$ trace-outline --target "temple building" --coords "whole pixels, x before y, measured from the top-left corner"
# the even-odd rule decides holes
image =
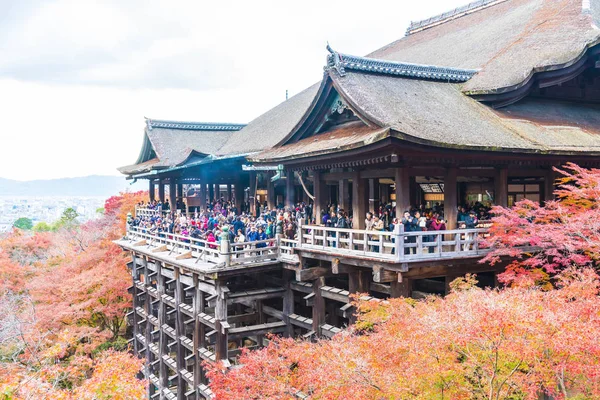
[[[357,292],[380,298],[446,292],[450,280],[468,272],[479,273],[483,283],[492,287],[503,265],[489,266],[478,262],[486,252],[477,245],[485,230],[459,231],[457,210],[460,204],[478,202],[509,206],[524,198],[542,203],[553,198],[556,168],[570,161],[586,167],[600,167],[600,28],[600,0],[482,0],[410,25],[404,37],[365,56],[350,55],[329,47],[322,80],[245,125],[147,120],[142,150],[135,164],[118,169],[132,179],[148,179],[151,200],[158,199],[183,213],[206,209],[207,202],[220,198],[234,201],[238,210],[257,215],[257,203],[290,207],[299,202],[313,203],[314,222],[301,221],[295,240],[278,240],[266,249],[242,254],[228,248],[213,250],[133,231],[119,245],[132,253],[135,352],[147,358],[146,375],[150,380],[149,397],[186,399],[211,397],[200,361],[221,359],[233,363],[242,346],[261,347],[266,332],[308,337],[330,337],[353,320],[350,295]],[[441,205],[448,230],[434,237],[400,231],[366,235],[364,214],[378,208],[380,202],[395,204],[396,218],[417,204]],[[321,215],[332,202],[355,217],[352,229],[343,230],[319,226]]]

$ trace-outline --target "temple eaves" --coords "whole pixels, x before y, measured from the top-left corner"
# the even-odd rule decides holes
[[[188,122],[164,120],[157,120],[146,118],[146,124],[148,129],[151,130],[154,128],[173,129],[207,131],[239,131],[247,125],[245,124],[222,123],[202,122]]]
[[[325,70],[335,70],[340,76],[344,76],[347,70],[351,70],[386,75],[403,76],[413,78],[454,82],[466,82],[479,71],[472,69],[463,69],[437,66],[398,62],[356,56],[339,53],[333,50],[328,44],[327,49],[330,53],[327,58],[327,63]]]

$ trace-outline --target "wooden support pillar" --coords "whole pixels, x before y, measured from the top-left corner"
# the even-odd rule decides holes
[[[313,287],[314,301],[312,309],[312,321],[313,319],[312,330],[319,335],[320,333],[320,326],[325,323],[326,310],[325,309],[325,301],[321,293],[321,287],[325,286],[325,277],[319,277],[313,281]]]
[[[390,186],[386,184],[382,184],[384,185],[380,185],[381,201],[386,204],[390,202],[390,198],[389,193]]]
[[[271,181],[273,174],[269,173],[271,174],[267,174],[266,180],[267,186],[267,207],[271,210],[276,208],[276,202],[275,187],[274,182]]]
[[[214,199],[216,200],[220,200],[221,197],[220,192],[220,185],[219,183],[215,183],[214,186]]]
[[[193,279],[194,288],[193,297],[193,309],[194,327],[193,342],[194,364],[193,368],[194,380],[194,387],[196,387],[203,382],[204,375],[204,371],[201,365],[202,361],[199,355],[199,349],[205,346],[205,326],[198,320],[198,315],[205,312],[205,299],[204,292],[198,288],[199,278],[197,274],[193,274]]]
[[[159,352],[158,356],[159,362],[159,392],[168,387],[168,367],[162,355],[168,355],[168,345],[169,338],[166,333],[162,328],[164,324],[167,324],[167,312],[166,308],[167,306],[163,300],[163,296],[165,293],[165,286],[164,277],[162,274],[162,263],[156,260],[155,262],[157,277],[157,291],[159,304],[158,313],[158,320],[160,329],[159,332]]]
[[[208,195],[209,193],[208,202],[210,204],[212,204],[215,199],[215,194],[214,187],[215,187],[213,183],[208,183]]]
[[[183,202],[183,185],[182,183],[178,183],[176,186],[177,194],[177,199]]]
[[[448,167],[444,177],[444,217],[446,221],[447,230],[457,229],[458,210],[457,197],[457,167]]]
[[[379,209],[380,203],[380,185],[379,178],[369,179],[369,209],[375,213],[377,213]]]
[[[236,191],[234,192],[235,198],[235,205],[237,209],[237,214],[241,214],[243,208],[245,191],[246,186],[245,181],[242,176],[238,176],[236,181],[235,184],[234,190]]]
[[[176,182],[174,178],[171,178],[169,182],[169,200],[172,213],[173,212],[177,210],[176,191]]]
[[[224,282],[217,280],[216,285],[217,296],[215,310],[215,326],[217,333],[215,349],[216,360],[224,360],[228,359],[228,334],[227,311],[227,300],[226,295],[228,291]]]
[[[395,184],[396,206],[396,216],[400,222],[402,218],[405,211],[410,210],[411,206],[409,193],[410,189],[410,184],[408,168],[404,167],[399,167],[395,169]]]
[[[150,202],[154,202],[155,200],[155,185],[153,180],[151,178],[149,181],[149,198]]]
[[[200,191],[199,195],[200,199],[199,203],[202,210],[206,210],[207,206],[207,189],[206,184],[203,180],[200,186]]]
[[[508,170],[505,166],[501,168],[497,168],[495,172],[495,177],[494,181],[495,187],[495,198],[494,204],[504,207],[508,207]]]
[[[233,200],[232,199],[232,184],[228,183],[227,186],[227,196],[226,200],[229,201]]]
[[[347,212],[349,210],[350,204],[349,182],[346,178],[339,181],[338,200],[339,208]]]
[[[409,179],[409,193],[410,205],[417,208],[421,205],[422,201],[421,190],[419,190],[419,187],[416,181],[416,177],[414,176],[410,176]]]
[[[544,176],[544,181],[543,200],[544,202],[554,200],[555,198],[554,194],[555,186],[555,181],[557,178],[557,173],[551,168],[546,170]]]
[[[360,178],[360,173],[357,171],[353,173],[353,197],[352,201],[353,221],[353,229],[365,229],[365,221],[368,204],[368,180],[366,179]]]
[[[249,202],[250,214],[256,216],[258,211],[257,209],[256,211],[256,192],[257,180],[257,176],[256,172],[252,171],[251,171],[249,175],[249,190]]]
[[[159,201],[164,204],[165,202],[165,190],[164,183],[161,179],[160,181],[159,179],[158,188]]]
[[[401,297],[408,298],[412,296],[413,284],[413,280],[407,278],[403,278],[399,272],[397,280],[391,282],[391,288],[390,296],[394,298]]]
[[[147,257],[143,256],[142,260],[144,279],[144,285],[146,292],[144,304],[144,309],[147,316],[153,315],[152,304],[151,305],[152,299],[148,292],[148,288],[152,286],[151,279],[148,278],[149,274],[148,262]],[[152,324],[148,322],[146,325],[145,335],[146,347],[146,362],[145,360],[146,379],[152,371],[152,363],[154,362],[155,356],[153,352],[149,350],[150,343],[153,343],[152,332],[154,328]],[[155,394],[155,386],[149,382],[147,391],[148,399]]]
[[[132,316],[133,335],[133,350],[135,355],[139,357],[140,355],[140,345],[138,342],[136,335],[138,332],[139,325],[138,324],[138,314],[136,310],[138,306],[139,308],[138,290],[136,282],[139,278],[136,253],[132,251],[132,267],[131,271],[133,283],[132,290],[133,301],[132,304],[133,312]]]
[[[185,334],[184,315],[181,311],[180,305],[184,303],[184,297],[183,288],[181,280],[181,272],[179,268],[174,268],[175,290],[174,296],[176,309],[175,308],[176,318],[175,324],[176,340],[176,364],[178,373],[177,376],[177,400],[186,400],[185,393],[187,390],[187,385],[180,371],[185,370],[186,368],[186,362],[185,358],[186,350],[181,339]]]
[[[286,170],[286,179],[285,202],[285,206],[289,208],[293,208],[295,204],[295,174],[293,170]]]
[[[315,201],[314,213],[316,222],[319,225],[322,221],[322,212],[327,209],[327,186],[325,181],[322,176],[321,172],[316,169],[313,173],[313,182]]]
[[[294,328],[290,321],[290,315],[294,314],[294,293],[291,287],[291,282],[294,276],[293,272],[289,270],[283,269],[283,279],[284,283],[285,291],[283,299],[283,320],[286,324],[285,336],[290,337],[294,337]]]
[[[370,285],[371,279],[372,271],[355,267],[348,266],[349,291],[351,294],[356,293],[368,293]]]

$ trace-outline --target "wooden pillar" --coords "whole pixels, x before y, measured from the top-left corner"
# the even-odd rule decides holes
[[[214,186],[214,200],[219,200],[221,198],[220,191],[220,185],[219,183],[215,183]]]
[[[503,207],[507,207],[508,203],[508,170],[505,166],[501,168],[497,168],[496,170],[494,182],[495,186],[495,197],[494,201],[495,205],[498,205]]]
[[[159,305],[158,311],[159,333],[159,352],[158,356],[159,366],[159,392],[168,387],[168,367],[162,356],[168,354],[168,345],[169,338],[163,328],[163,324],[167,324],[167,314],[166,305],[163,300],[163,296],[165,293],[165,286],[164,277],[162,274],[162,263],[158,261],[155,261],[157,276],[157,290]]]
[[[179,268],[174,268],[175,290],[174,296],[176,309],[175,308],[176,318],[175,324],[176,340],[176,364],[178,373],[177,376],[177,400],[186,400],[185,392],[187,392],[187,385],[180,371],[185,370],[186,368],[186,350],[180,337],[185,337],[184,315],[181,311],[180,305],[184,303],[184,297],[183,286],[181,280],[181,272]]]
[[[353,218],[353,229],[365,229],[365,221],[368,203],[368,180],[360,177],[360,173],[358,171],[353,173],[353,188],[352,186],[353,194],[352,204]]]
[[[544,177],[543,200],[544,202],[554,200],[555,198],[554,194],[555,186],[555,180],[557,179],[557,175],[555,171],[551,168],[545,172]]]
[[[245,190],[246,186],[244,182],[245,180],[242,176],[238,176],[235,185],[234,189],[235,191],[234,196],[235,194],[235,205],[237,209],[238,214],[241,214],[243,206]]]
[[[136,284],[139,279],[139,274],[138,270],[136,253],[132,251],[132,266],[131,273],[133,282],[132,289],[133,302],[132,303],[133,312],[132,316],[133,336],[133,351],[136,356],[140,357],[140,343],[138,342],[137,335],[139,327],[138,323],[139,319],[137,308],[139,306],[139,302],[138,295],[139,297],[138,289]]]
[[[207,204],[207,189],[206,184],[203,180],[200,186],[200,194],[199,192],[200,202],[199,202],[201,210],[206,210]]]
[[[226,294],[228,291],[223,281],[217,279],[216,284],[216,288],[217,294],[215,310],[215,326],[217,333],[215,348],[216,360],[224,360],[228,358],[228,338],[227,317],[227,301]]]
[[[273,174],[268,174],[266,179],[267,181],[267,205],[270,210],[275,209],[277,205],[276,206],[276,202],[275,187],[274,182],[271,181]]]
[[[383,184],[385,185],[380,185],[381,201],[382,201],[386,204],[390,202],[389,190],[390,188],[388,184]]]
[[[379,178],[375,178],[373,179],[369,179],[369,209],[375,213],[377,213],[379,209],[380,203],[380,185]]]
[[[171,210],[172,211],[176,211],[177,209],[176,194],[176,182],[174,178],[170,178],[169,185],[169,199]]]
[[[312,310],[312,318],[313,322],[312,326],[312,330],[318,334],[316,335],[320,335],[320,326],[325,323],[326,310],[325,309],[325,302],[321,292],[321,287],[325,286],[325,277],[319,277],[313,281],[313,286],[314,300]]]
[[[210,204],[214,201],[215,197],[214,187],[215,187],[213,183],[208,183],[208,195],[209,193],[208,203]]]
[[[251,171],[249,175],[250,179],[249,180],[249,202],[250,214],[255,216],[257,215],[256,204],[256,193],[257,179],[257,175],[255,171]]]
[[[232,199],[232,186],[229,182],[227,185],[227,196],[226,200],[229,201],[233,200]]]
[[[161,179],[160,181],[159,179],[158,188],[159,201],[164,204],[165,202],[165,190],[164,183]]]
[[[401,297],[408,298],[412,296],[413,284],[413,280],[407,278],[403,278],[401,274],[398,274],[398,279],[391,282],[391,289],[390,296],[394,298]]]
[[[176,186],[177,194],[177,199],[178,199],[183,202],[183,185],[182,183],[178,183]]]
[[[155,200],[155,185],[153,180],[151,178],[149,181],[149,198],[150,202],[154,202]]]
[[[289,316],[294,314],[294,293],[291,287],[291,282],[294,276],[292,271],[283,269],[283,279],[284,283],[285,291],[283,299],[283,320],[286,324],[285,336],[290,337],[294,337],[294,327],[291,322]]]
[[[448,230],[452,230],[457,228],[457,223],[458,213],[457,206],[458,208],[457,199],[457,167],[448,167],[444,177],[444,219],[447,221],[446,224]]]
[[[203,291],[198,287],[199,279],[198,275],[194,273],[193,278],[194,289],[193,300],[193,308],[194,328],[193,341],[194,363],[193,369],[194,377],[194,387],[196,387],[203,382],[204,375],[204,371],[201,365],[202,360],[199,356],[199,349],[205,346],[205,325],[198,320],[198,315],[205,312],[205,296]]]
[[[395,184],[396,206],[396,216],[400,222],[402,218],[405,211],[410,210],[411,207],[409,194],[410,190],[410,185],[408,169],[405,167],[399,167],[395,169]]]
[[[294,188],[295,180],[295,176],[294,171],[290,170],[286,170],[286,179],[285,202],[285,206],[289,208],[293,208],[295,204],[295,192]]]
[[[351,294],[356,293],[368,293],[371,279],[372,271],[355,267],[348,266],[349,291]]]
[[[152,284],[149,274],[148,261],[145,255],[142,260],[144,279],[144,285],[146,293],[144,304],[144,309],[147,316],[153,315],[152,306],[152,298],[148,293],[148,289]],[[155,356],[153,352],[149,350],[150,344],[154,342],[152,338],[153,325],[148,321],[146,324],[145,336],[146,346],[146,362],[145,366],[146,370],[146,379],[152,371],[152,363],[154,362]],[[155,386],[149,382],[147,391],[148,399],[155,394]]]
[[[325,181],[322,176],[321,172],[317,170],[313,171],[313,182],[315,201],[314,207],[314,211],[315,219],[318,225],[322,223],[322,215],[321,213],[327,209],[327,186]]]
[[[338,194],[339,192],[338,201],[339,207],[345,211],[348,211],[350,206],[349,183],[347,179],[343,179],[339,181],[339,187]]]

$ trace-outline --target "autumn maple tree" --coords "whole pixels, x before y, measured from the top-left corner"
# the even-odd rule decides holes
[[[217,366],[211,369],[212,389],[219,399],[294,399],[300,394],[316,399],[537,399],[543,392],[558,399],[577,394],[581,400],[600,398],[600,347],[597,340],[600,329],[598,288],[600,283],[596,274],[590,269],[581,271],[570,270],[560,278],[559,289],[550,291],[519,287],[496,290],[476,288],[473,276],[455,283],[455,290],[445,298],[432,297],[424,301],[406,299],[374,300],[358,304],[359,320],[355,326],[329,340],[320,340],[314,343],[302,340],[275,338],[265,349],[244,353],[240,359],[241,367],[226,372]]]
[[[52,232],[25,232],[17,230],[0,241],[0,399],[139,399],[144,398],[146,383],[135,378],[141,367],[140,361],[127,352],[125,333],[125,317],[132,304],[127,289],[131,279],[127,271],[125,254],[112,241],[123,235],[125,217],[143,197],[144,192],[122,194],[111,198],[107,213],[99,219],[83,224],[75,223],[74,214],[68,214]]]
[[[516,283],[529,284],[546,281],[557,272],[569,267],[591,267],[597,270],[600,257],[600,169],[586,169],[570,163],[561,169],[555,169],[561,176],[557,179],[558,187],[555,192],[556,200],[546,202],[544,206],[528,200],[519,201],[513,208],[494,207],[492,211],[495,215],[490,231],[491,235],[486,243],[493,250],[482,262],[495,263],[505,259],[510,261],[505,273],[500,276],[501,280],[507,283]]]

